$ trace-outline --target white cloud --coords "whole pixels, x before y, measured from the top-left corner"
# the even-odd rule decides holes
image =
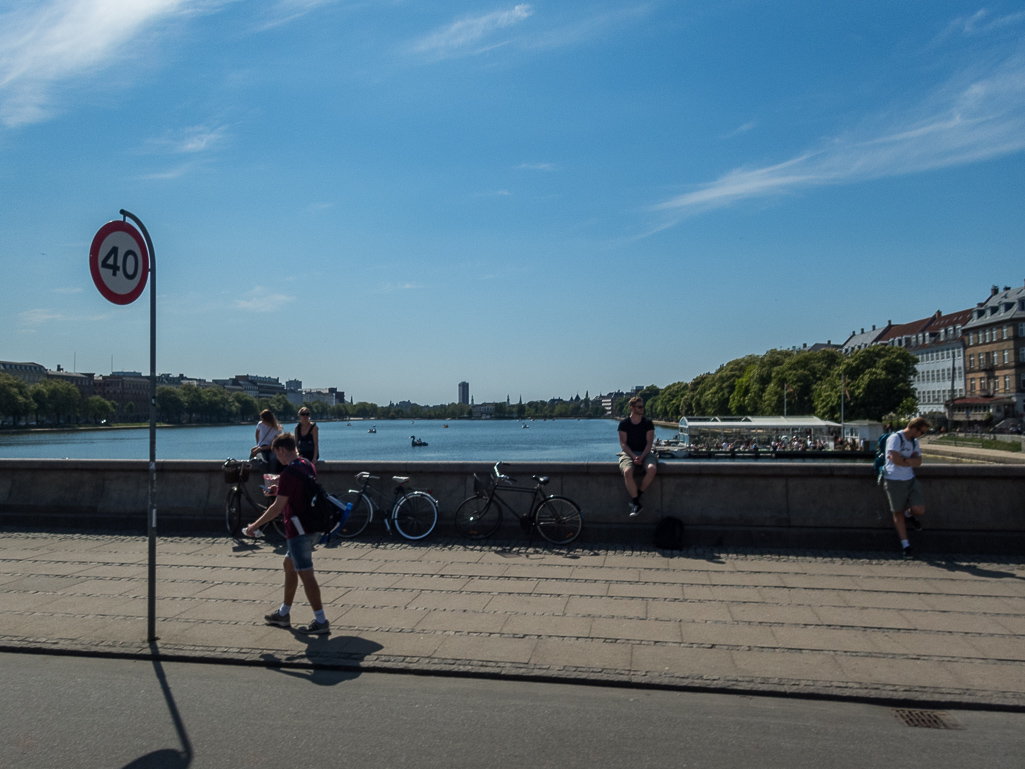
[[[425,285],[407,282],[406,283],[396,284],[389,283],[383,284],[371,293],[390,293],[398,291],[417,290],[425,289]]]
[[[68,315],[61,312],[47,308],[37,308],[18,313],[17,318],[19,327],[23,330],[31,331],[41,326],[52,323],[79,323],[96,321],[106,319],[110,315],[106,313],[90,316],[78,316]]]
[[[545,162],[527,163],[525,162],[516,167],[517,170],[551,171],[556,169],[554,163]]]
[[[54,293],[63,294],[71,294],[80,293],[84,290],[80,287],[68,287],[66,288],[58,288],[54,289]]]
[[[1025,149],[1025,57],[1020,52],[985,75],[952,80],[921,101],[915,108],[895,114],[878,115],[864,124],[785,161],[756,168],[743,167],[732,170],[715,181],[655,205],[655,210],[672,213],[676,218],[659,228],[671,226],[690,213],[726,206],[745,199],[770,197],[825,185],[837,185],[917,173],[1001,157]]]
[[[497,33],[522,22],[534,14],[530,4],[520,4],[509,10],[497,11],[481,16],[463,18],[442,29],[436,31],[414,43],[413,52],[441,58],[480,53],[506,43],[504,40],[496,40]]]
[[[244,298],[234,300],[233,305],[236,309],[262,313],[268,313],[278,311],[282,305],[294,301],[295,297],[273,292],[261,286],[257,286],[246,294]]]
[[[99,72],[137,51],[130,42],[162,21],[207,9],[215,9],[227,1],[205,0],[51,0],[47,2],[19,4],[15,9],[0,14],[0,122],[10,127],[46,120],[56,109],[54,93],[63,83]]]

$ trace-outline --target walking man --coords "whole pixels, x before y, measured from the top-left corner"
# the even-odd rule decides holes
[[[253,532],[279,515],[283,516],[288,555],[284,558],[284,599],[279,609],[264,617],[267,624],[287,628],[291,627],[290,611],[300,580],[315,617],[310,625],[299,628],[299,632],[310,635],[328,634],[330,630],[322,605],[320,589],[314,575],[312,559],[313,545],[323,532],[306,532],[299,518],[306,510],[309,500],[305,492],[305,482],[302,476],[317,478],[313,464],[299,456],[294,435],[284,432],[273,439],[271,449],[282,467],[278,484],[269,488],[268,493],[277,495],[273,503],[257,520],[246,527],[245,534],[253,537]]]
[[[619,456],[619,465],[628,492],[631,498],[630,516],[636,516],[642,511],[641,496],[654,480],[657,468],[657,456],[652,450],[655,432],[653,422],[646,418],[644,400],[639,396],[635,396],[628,401],[630,414],[619,423],[618,432],[621,449]],[[644,472],[639,486],[634,472]]]
[[[928,432],[930,425],[926,419],[918,417],[909,422],[905,429],[891,434],[886,443],[886,460],[883,473],[884,485],[897,533],[901,541],[904,559],[909,559],[914,556],[907,535],[907,525],[919,532],[922,528],[920,518],[925,512],[924,496],[920,482],[915,476],[914,468],[919,467],[922,461],[918,440]]]

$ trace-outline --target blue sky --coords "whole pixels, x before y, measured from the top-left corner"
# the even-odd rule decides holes
[[[476,400],[549,398],[685,380],[741,355],[818,341],[841,341],[854,329],[964,309],[987,297],[990,284],[1019,285],[1025,277],[1025,10],[1016,2],[628,2],[376,2],[200,0],[0,0],[0,357],[105,374],[113,368],[148,371],[148,293],[127,308],[109,304],[91,284],[87,254],[93,234],[124,207],[142,218],[154,240],[158,269],[158,371],[212,378],[249,373],[301,379],[307,387],[337,386],[361,401],[451,402],[464,378]]]

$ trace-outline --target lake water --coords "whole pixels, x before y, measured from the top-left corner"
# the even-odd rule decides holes
[[[364,421],[319,423],[321,458],[325,460],[452,461],[615,461],[619,449],[616,420],[595,419],[589,420],[527,421],[501,420],[405,421]],[[0,458],[144,459],[149,459],[149,427],[76,432],[0,433]],[[247,458],[255,436],[255,425],[246,425],[157,428],[157,459],[202,459]],[[675,429],[656,427],[656,437],[665,439],[675,435]],[[429,443],[426,447],[410,447],[411,434]],[[367,433],[371,426],[376,426],[377,434]],[[287,430],[294,430],[294,424],[285,424]]]

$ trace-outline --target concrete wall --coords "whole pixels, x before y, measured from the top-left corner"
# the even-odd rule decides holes
[[[506,468],[520,483],[530,483],[531,472],[550,476],[549,493],[566,495],[581,505],[586,520],[581,542],[648,542],[659,518],[673,514],[685,522],[690,544],[893,550],[897,545],[883,490],[876,486],[871,466],[853,463],[682,461],[661,463],[658,479],[644,497],[645,512],[638,519],[627,518],[627,496],[615,463],[515,463]],[[43,528],[117,528],[138,531],[145,529],[149,463],[135,460],[38,460],[0,459],[0,523]],[[1013,553],[1025,550],[1025,466],[927,465],[919,470],[927,499],[926,531],[913,536],[922,551]],[[168,461],[157,462],[159,530],[166,533],[222,530],[226,488],[218,461]],[[488,473],[490,466],[480,462],[323,462],[318,467],[323,486],[335,492],[355,487],[354,474],[365,469],[383,477],[377,485],[390,497],[390,475],[411,475],[414,487],[430,489],[442,504],[438,536],[454,534],[451,523],[456,506],[473,491],[472,472]],[[514,520],[498,536],[523,537]],[[530,495],[508,495],[523,507]],[[256,475],[248,483],[258,499]]]

